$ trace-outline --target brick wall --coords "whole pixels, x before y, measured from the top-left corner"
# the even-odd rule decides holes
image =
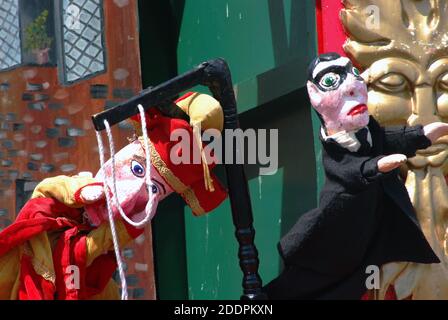
[[[136,0],[112,0],[104,2],[105,47],[107,59],[106,72],[89,79],[70,85],[63,85],[60,76],[60,66],[23,65],[8,71],[0,72],[0,229],[7,227],[15,218],[20,201],[16,202],[17,197],[23,197],[24,182],[37,182],[47,177],[58,175],[72,175],[82,171],[97,172],[99,168],[98,149],[91,119],[91,115],[113,106],[141,90],[137,5]],[[151,231],[149,225],[144,235],[133,245],[124,250],[131,298],[150,299],[155,297],[152,254]],[[126,144],[127,139],[132,133],[132,129],[126,122],[112,128],[118,149]]]

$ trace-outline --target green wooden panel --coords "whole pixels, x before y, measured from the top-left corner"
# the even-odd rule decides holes
[[[152,226],[154,245],[154,260],[156,276],[156,280],[157,298],[167,300],[183,300],[188,298],[188,293],[187,289],[188,283],[186,267],[185,226],[183,210],[184,206],[183,200],[178,195],[173,195],[158,204],[157,214],[153,220]]]
[[[242,278],[237,256],[238,248],[231,217],[230,201],[226,200],[222,206],[213,212],[203,217],[192,217],[190,209],[186,209],[186,226],[187,258],[189,299],[239,299],[242,292],[241,282]],[[282,185],[283,177],[283,172],[280,168],[276,175],[260,177],[249,182],[249,187],[253,205],[256,234],[256,241],[262,263],[260,267],[260,274],[263,279],[269,280],[279,273],[280,267],[280,259],[272,258],[277,256],[276,248],[271,240],[280,238]]]
[[[315,0],[192,0],[182,1],[183,12],[178,43],[178,60],[179,72],[183,72],[204,61],[212,58],[221,57],[226,59],[232,71],[233,79],[240,113],[268,102],[282,95],[289,93],[305,84],[307,64],[315,53]]]
[[[280,169],[275,175],[259,177],[257,169],[247,168],[256,228],[256,242],[261,259],[260,273],[265,283],[277,275],[282,267],[276,247],[277,241],[288,230],[301,214],[314,207],[316,202],[315,146],[319,151],[320,144],[312,138],[319,124],[311,115],[304,85],[307,65],[316,53],[314,0],[157,0],[151,1],[139,0],[143,77],[145,86],[155,85],[206,60],[217,57],[224,57],[229,63],[233,76],[240,114],[240,120],[243,128],[256,128],[279,129],[279,153]],[[158,298],[163,299],[238,299],[241,293],[242,274],[239,268],[237,254],[237,244],[228,201],[208,216],[197,218],[193,217],[180,198],[173,196],[161,203],[154,221],[154,243]]]

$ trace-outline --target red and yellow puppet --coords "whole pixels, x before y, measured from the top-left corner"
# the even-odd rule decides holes
[[[45,179],[36,188],[31,198],[19,213],[15,222],[0,233],[0,299],[47,299],[118,299],[118,286],[111,277],[117,266],[113,250],[113,243],[105,202],[104,183],[112,190],[110,176],[112,165],[110,159],[96,176],[61,176]],[[164,116],[158,111],[147,112],[147,124],[151,155],[151,170],[146,170],[145,145],[141,138],[137,138],[117,153],[115,159],[117,195],[120,205],[130,219],[137,220],[144,214],[155,215],[156,206],[147,207],[149,200],[156,204],[173,192],[180,194],[196,216],[202,215],[216,208],[226,197],[227,193],[216,177],[210,171],[214,164],[174,164],[170,159],[170,152],[178,145],[169,138],[174,129],[183,129],[188,132],[191,140],[195,139],[195,127],[222,129],[222,116],[218,102],[210,96],[199,94],[189,94],[176,101],[177,105],[190,115],[191,122]],[[113,208],[119,245],[124,246],[142,233],[144,229],[131,226],[117,214],[117,209]],[[79,269],[79,286],[69,285],[72,265]],[[151,188],[147,188],[145,181],[146,172],[150,172]]]

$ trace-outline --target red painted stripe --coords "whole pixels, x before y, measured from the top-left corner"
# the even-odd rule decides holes
[[[319,54],[323,53],[324,47],[323,25],[322,8],[322,0],[316,0],[316,20],[317,26],[318,46],[318,52]]]
[[[347,38],[340,20],[340,12],[343,7],[342,0],[316,0],[316,15],[317,21],[318,43],[318,47],[319,53],[332,52],[336,52],[345,57],[346,55],[342,47]]]

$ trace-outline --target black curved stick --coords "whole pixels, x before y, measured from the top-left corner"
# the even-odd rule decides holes
[[[248,185],[243,164],[225,164],[233,222],[236,229],[235,235],[239,243],[239,254],[240,267],[244,274],[242,283],[244,292],[242,299],[253,300],[268,299],[261,291],[262,281],[258,273],[259,262],[257,249],[254,242],[255,232],[253,225],[253,216]],[[219,59],[208,62],[204,70],[204,80],[202,84],[208,87],[216,99],[221,103],[224,113],[224,129],[235,129],[239,128],[237,107],[231,77],[230,71],[226,62],[222,59]],[[233,154],[243,154],[237,150],[240,144],[233,144],[235,149]]]
[[[94,115],[92,118],[96,131],[105,130],[104,119],[108,121],[110,125],[116,124],[130,117],[139,113],[137,106],[140,104],[146,109],[165,103],[181,93],[197,85],[203,85],[208,87],[214,96],[221,104],[224,114],[224,129],[239,129],[237,108],[229,67],[223,59],[216,59],[203,63],[190,71],[158,86],[149,88],[127,101],[109,110]],[[248,300],[263,300],[268,298],[261,290],[262,281],[258,273],[259,262],[257,249],[254,242],[255,232],[253,225],[253,216],[248,185],[243,165],[239,164],[225,164],[233,222],[236,230],[235,234],[239,244],[239,250],[238,254],[240,266],[243,273],[243,294],[241,299]],[[235,148],[239,148],[238,144],[234,144]]]

